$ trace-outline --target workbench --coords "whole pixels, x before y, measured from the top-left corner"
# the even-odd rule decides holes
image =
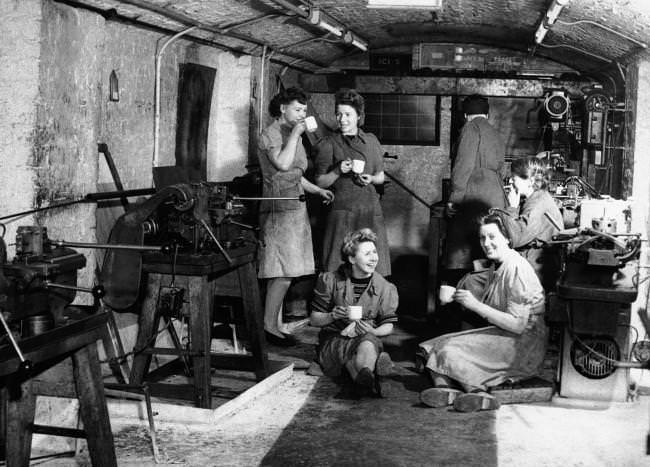
[[[106,331],[107,317],[103,312],[77,319],[38,335],[19,340],[18,344],[26,360],[32,362],[32,370],[25,372],[20,367],[21,360],[10,343],[0,346],[0,385],[2,389],[0,401],[0,434],[8,467],[29,465],[33,433],[50,435],[86,438],[92,465],[96,467],[111,467],[117,465],[115,451],[97,351],[97,343]],[[79,401],[79,412],[84,426],[83,430],[34,424],[37,395],[61,397],[76,397]]]
[[[212,368],[251,371],[255,373],[258,382],[265,378],[271,373],[263,332],[263,311],[256,272],[255,245],[228,250],[229,261],[219,252],[199,254],[181,253],[176,256],[175,265],[170,256],[162,253],[148,253],[143,255],[143,270],[147,275],[147,289],[139,319],[139,326],[129,384],[142,384],[148,375],[152,354],[178,355],[178,360],[190,359],[194,390],[192,395],[196,406],[202,408],[211,408],[212,393],[210,380]],[[251,355],[247,355],[211,352],[211,335],[216,296],[241,297],[245,322]],[[182,314],[189,319],[190,350],[158,348],[154,346],[160,323],[159,300],[159,291],[173,283],[175,287],[184,289],[185,302],[182,308]],[[153,395],[160,395],[163,384],[150,384]],[[176,391],[179,397],[187,396],[187,391]],[[149,373],[149,379],[153,379],[153,375]]]

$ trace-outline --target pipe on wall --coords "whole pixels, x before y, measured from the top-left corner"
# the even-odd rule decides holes
[[[154,117],[153,154],[152,163],[152,167],[157,167],[159,160],[159,143],[160,121],[160,84],[161,80],[160,75],[162,56],[165,50],[172,42],[186,34],[198,28],[196,26],[192,26],[176,34],[167,40],[156,54],[155,59],[155,82]]]

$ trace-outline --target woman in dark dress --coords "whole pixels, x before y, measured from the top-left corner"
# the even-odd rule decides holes
[[[324,138],[318,143],[315,161],[316,184],[322,188],[329,188],[334,192],[335,198],[328,213],[323,242],[323,270],[328,271],[336,271],[341,263],[339,248],[345,235],[349,232],[368,227],[376,233],[379,258],[377,270],[383,277],[391,274],[390,256],[384,219],[375,185],[382,185],[384,181],[383,154],[379,142],[375,136],[360,129],[364,118],[364,99],[357,91],[350,89],[340,89],[335,96],[335,109],[339,130],[332,135]]]

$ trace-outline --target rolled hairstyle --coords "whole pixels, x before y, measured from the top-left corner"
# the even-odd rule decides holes
[[[539,159],[532,157],[528,157],[524,158],[516,159],[511,163],[511,173],[523,179],[533,179],[533,187],[535,190],[542,189],[547,189],[550,181],[550,172],[547,165]]]
[[[504,236],[508,241],[511,246],[512,244],[512,236],[503,219],[498,213],[491,213],[479,219],[479,228],[484,225],[491,224],[495,224],[499,230]]]
[[[342,261],[347,264],[349,256],[355,256],[358,250],[360,243],[367,242],[372,242],[376,247],[377,238],[376,234],[369,228],[364,228],[359,230],[350,232],[344,237],[340,252]]]
[[[278,119],[281,115],[281,105],[287,105],[294,101],[297,101],[301,104],[306,105],[309,99],[309,95],[300,88],[296,87],[290,87],[279,91],[270,101],[268,106],[269,114],[273,117]]]
[[[349,105],[355,109],[359,117],[358,126],[362,126],[365,120],[365,102],[363,97],[356,90],[347,88],[341,88],[335,95],[335,113],[338,105]]]

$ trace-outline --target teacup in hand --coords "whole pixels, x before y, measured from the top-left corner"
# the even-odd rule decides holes
[[[365,167],[365,160],[353,159],[352,162],[352,172],[356,173],[357,174],[362,174]]]
[[[440,288],[439,293],[439,297],[440,303],[444,305],[445,304],[451,303],[453,300],[453,296],[456,290],[456,288],[452,286],[446,285],[442,285]]]
[[[318,125],[316,120],[315,117],[311,116],[307,116],[304,120],[305,128],[307,132],[312,132],[316,131]]]
[[[348,306],[348,316],[350,320],[360,320],[362,317],[362,306]]]

